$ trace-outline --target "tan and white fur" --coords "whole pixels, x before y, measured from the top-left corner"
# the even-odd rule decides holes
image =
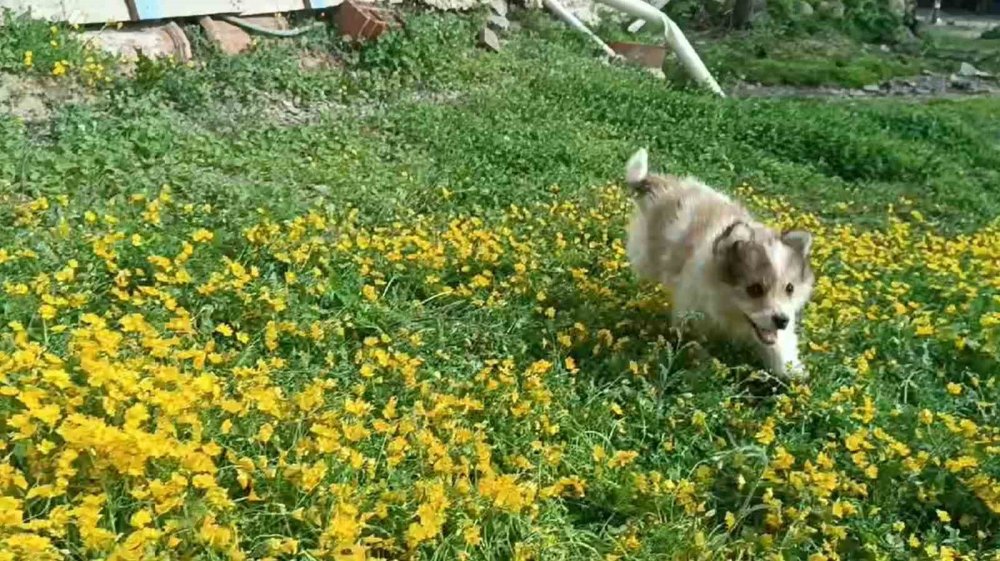
[[[754,219],[744,207],[696,178],[649,174],[647,150],[639,149],[626,164],[626,182],[636,193],[636,210],[630,225],[627,250],[632,268],[640,277],[661,283],[671,291],[673,298],[673,320],[678,327],[681,321],[694,316],[690,325],[702,332],[752,344],[758,349],[768,369],[779,376],[802,377],[806,374],[799,356],[796,328],[801,311],[811,296],[814,278],[809,262],[812,237],[807,231],[795,230],[779,233]]]

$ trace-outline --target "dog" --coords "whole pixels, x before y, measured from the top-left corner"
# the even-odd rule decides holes
[[[810,263],[812,234],[802,230],[778,232],[759,222],[741,205],[694,177],[649,173],[647,151],[641,148],[626,162],[625,181],[634,192],[635,211],[629,227],[627,252],[631,267],[638,277],[663,284],[672,294],[674,327],[680,327],[681,321],[694,316],[689,325],[704,335],[712,335],[750,344],[758,349],[767,368],[776,375],[787,378],[803,378],[807,375],[799,356],[796,328],[802,310],[810,298],[815,280]]]

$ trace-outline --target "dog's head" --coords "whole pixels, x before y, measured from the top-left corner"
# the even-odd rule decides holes
[[[807,231],[795,230],[779,234],[768,228],[743,222],[736,222],[724,230],[714,241],[713,258],[725,298],[746,317],[757,337],[763,343],[769,345],[775,343],[779,329],[793,329],[795,317],[811,296],[814,278],[809,262],[812,237]]]

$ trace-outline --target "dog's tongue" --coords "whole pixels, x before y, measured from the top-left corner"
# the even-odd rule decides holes
[[[758,337],[762,342],[768,345],[774,344],[776,340],[777,336],[777,330],[765,330],[755,326],[755,330]]]

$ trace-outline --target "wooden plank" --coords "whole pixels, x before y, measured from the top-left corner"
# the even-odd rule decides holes
[[[32,17],[53,21],[62,21],[77,24],[95,24],[130,20],[125,0],[0,0],[0,8],[6,8],[16,13],[30,13]]]
[[[225,13],[250,15],[255,14],[284,12],[304,9],[305,5],[302,0],[134,0],[138,14],[140,20],[146,20],[187,17]]]
[[[310,0],[245,0],[240,4],[243,4],[242,13],[246,15],[266,14],[295,11],[306,9],[310,9]],[[328,0],[324,0],[327,4],[336,5],[340,3],[340,0],[332,1]],[[312,8],[317,8],[315,0],[312,0]]]
[[[340,5],[343,0],[309,0],[310,7],[313,9],[323,9],[335,7]]]
[[[112,22],[142,21],[199,16],[225,13],[249,15],[289,12],[312,8],[319,9],[332,7],[340,4],[342,0],[0,0],[0,8],[8,8],[17,13],[31,13],[35,18],[81,24],[96,24]]]

